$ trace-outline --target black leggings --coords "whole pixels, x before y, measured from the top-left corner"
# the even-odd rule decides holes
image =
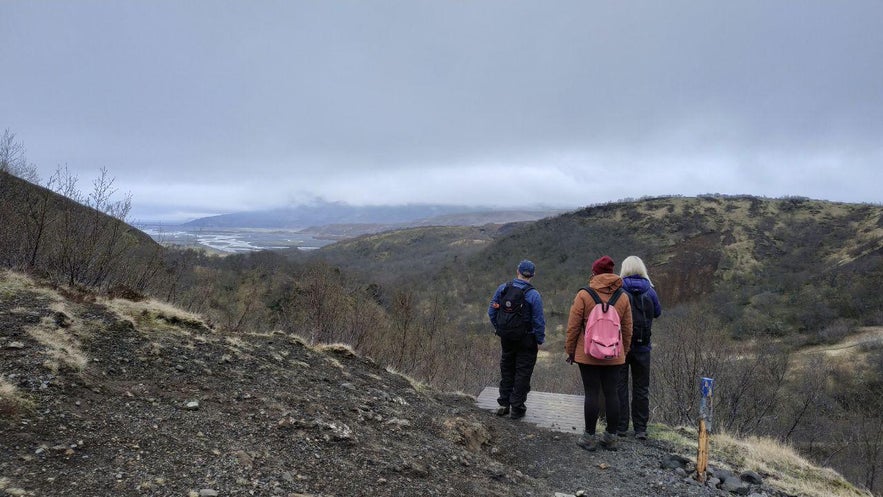
[[[606,420],[606,432],[616,434],[619,418],[619,399],[617,391],[617,387],[621,366],[596,366],[579,363],[579,367],[585,394],[584,412],[585,422],[585,431],[590,434],[595,434],[600,407],[599,398],[599,387],[603,392],[605,400]]]

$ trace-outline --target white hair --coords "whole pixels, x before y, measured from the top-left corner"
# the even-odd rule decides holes
[[[637,275],[647,279],[651,286],[653,286],[652,281],[649,276],[644,262],[637,256],[632,255],[623,260],[621,267],[621,271],[620,276],[623,277]]]

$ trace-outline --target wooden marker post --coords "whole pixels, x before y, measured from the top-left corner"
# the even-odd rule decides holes
[[[704,483],[706,479],[706,474],[708,459],[708,434],[706,428],[705,420],[700,418],[699,421],[698,446],[697,463],[696,468],[698,481]]]
[[[703,377],[701,380],[701,396],[698,438],[698,448],[696,469],[698,481],[704,483],[706,478],[706,473],[708,462],[708,434],[711,430],[713,414],[713,393],[714,379]]]

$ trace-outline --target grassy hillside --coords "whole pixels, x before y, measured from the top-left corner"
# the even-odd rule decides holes
[[[840,318],[867,325],[883,322],[883,295],[870,291],[883,275],[883,207],[798,199],[772,199],[710,196],[697,198],[668,197],[600,205],[504,230],[485,228],[486,236],[477,239],[473,231],[454,231],[431,228],[393,232],[326,247],[313,254],[347,269],[362,269],[385,281],[424,281],[451,285],[452,292],[463,296],[462,306],[485,301],[497,283],[512,277],[519,259],[530,258],[538,264],[536,281],[553,316],[565,314],[575,291],[587,281],[592,261],[605,253],[620,261],[630,254],[644,258],[658,291],[668,308],[691,302],[709,302],[719,306],[720,317],[738,334],[816,332]],[[453,248],[469,244],[474,250],[464,251]],[[759,310],[764,318],[748,316]]]
[[[483,250],[496,238],[507,231],[496,224],[478,227],[468,226],[418,227],[367,235],[337,242],[325,250],[321,249],[310,254],[296,253],[300,258],[320,259],[330,264],[341,267],[352,273],[361,275],[367,279],[388,282],[409,281],[424,275],[432,275],[444,267],[457,263]]]

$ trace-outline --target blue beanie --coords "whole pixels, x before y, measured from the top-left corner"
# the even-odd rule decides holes
[[[535,267],[534,263],[529,260],[522,260],[519,264],[517,269],[520,274],[524,276],[529,278],[534,276],[535,271]]]

